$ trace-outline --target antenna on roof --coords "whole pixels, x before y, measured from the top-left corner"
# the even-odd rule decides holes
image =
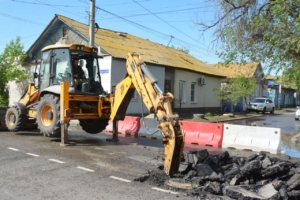
[[[168,47],[171,41],[171,40],[175,37],[171,35],[170,38],[171,36],[171,38],[167,46]]]

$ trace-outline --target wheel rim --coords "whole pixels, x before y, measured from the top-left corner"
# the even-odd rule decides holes
[[[51,106],[47,104],[48,105],[43,106],[42,110],[41,111],[41,120],[44,126],[50,126],[53,122],[53,111]]]
[[[16,115],[12,112],[10,112],[7,117],[7,118],[9,125],[13,126],[15,124],[16,120]]]

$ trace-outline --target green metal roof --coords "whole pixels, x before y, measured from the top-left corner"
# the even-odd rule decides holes
[[[99,29],[95,28],[95,44],[100,47],[107,53],[116,58],[126,59],[127,53],[135,52],[141,55],[143,59],[146,63],[150,63],[167,66],[179,69],[184,69],[202,73],[215,76],[226,77],[226,75],[221,72],[213,67],[200,61],[192,56],[181,51],[171,48],[165,46],[130,34],[104,29]],[[75,30],[83,36],[88,39],[89,37],[89,26],[66,17],[60,15],[56,15],[56,17]]]

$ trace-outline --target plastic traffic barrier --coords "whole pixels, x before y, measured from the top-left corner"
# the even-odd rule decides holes
[[[258,127],[248,126],[236,125],[224,124],[224,132],[222,146],[224,148],[233,148],[243,150],[262,151],[271,153],[276,154],[280,152],[280,145],[281,129],[279,128]]]
[[[154,139],[162,139],[162,133],[161,129],[158,128],[159,123],[158,122],[156,119],[150,117],[140,118],[140,129],[137,136],[142,137]]]
[[[138,136],[138,132],[140,128],[140,118],[138,117],[129,116],[125,116],[124,120],[119,120],[118,123],[118,134],[120,134],[126,136],[132,136],[136,137]],[[106,132],[110,132],[110,134],[113,130],[113,128],[112,124],[113,124],[111,120],[109,120],[109,124],[106,127]]]
[[[180,121],[182,124],[184,130],[185,136],[185,143],[188,144],[197,144],[202,146],[206,146],[221,147],[222,143],[223,131],[223,124],[215,123],[198,122],[184,121]]]

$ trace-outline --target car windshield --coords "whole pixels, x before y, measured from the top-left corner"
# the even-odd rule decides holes
[[[265,99],[255,99],[250,102],[254,103],[264,103],[265,101]]]

